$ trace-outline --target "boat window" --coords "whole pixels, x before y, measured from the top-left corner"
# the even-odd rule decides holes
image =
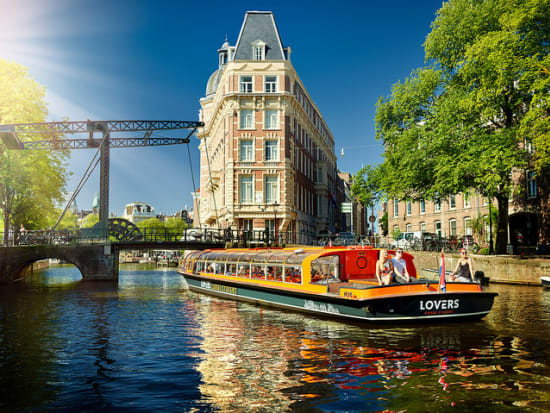
[[[226,265],[226,275],[231,276],[236,276],[236,274],[237,264],[233,263],[230,263]]]
[[[222,262],[214,262],[213,265],[215,274],[223,275],[225,272],[225,264]]]
[[[250,253],[246,252],[248,253],[244,253],[239,256],[238,261],[240,263],[246,263],[246,264],[250,263],[253,258],[255,254],[256,253]]]
[[[265,279],[264,266],[256,265],[252,265],[252,269],[251,278],[258,279]]]
[[[287,258],[285,262],[287,264],[301,264],[304,260],[304,259],[313,254],[317,254],[318,252],[319,251],[311,252],[303,252],[297,253],[293,251],[292,252]]]
[[[325,282],[340,282],[338,270],[339,268],[339,257],[336,255],[331,255],[329,256],[323,256],[311,262],[311,281],[320,283]]]
[[[301,283],[301,267],[299,266],[285,266],[285,275],[284,280],[285,282],[294,283]]]
[[[267,273],[266,275],[268,280],[278,281],[282,281],[283,268],[282,266],[272,265],[268,265],[267,268]]]
[[[249,278],[250,272],[250,266],[249,264],[245,264],[239,263],[238,266],[238,276],[241,277]]]
[[[271,254],[269,251],[264,251],[254,255],[252,259],[252,263],[265,264],[268,260]]]

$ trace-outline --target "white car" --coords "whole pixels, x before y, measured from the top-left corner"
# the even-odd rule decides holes
[[[420,239],[421,234],[419,230],[414,232],[404,232],[400,233],[398,237],[394,239],[391,245],[392,249],[400,248],[405,249],[410,249],[415,239]]]

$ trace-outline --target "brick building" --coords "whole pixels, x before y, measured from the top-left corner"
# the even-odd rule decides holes
[[[290,46],[284,48],[272,12],[246,12],[236,44],[232,46],[226,41],[218,51],[219,67],[209,78],[205,96],[201,100],[200,120],[206,125],[197,132],[201,157],[200,190],[196,195],[198,220],[202,226],[237,229],[245,231],[263,230],[293,233],[295,242],[311,242],[323,231],[341,231],[341,216],[339,207],[344,197],[343,187],[338,178],[333,136],[316,105],[290,62]]]

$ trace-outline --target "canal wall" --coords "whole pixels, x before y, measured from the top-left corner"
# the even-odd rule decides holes
[[[494,256],[470,254],[468,255],[472,258],[475,271],[483,271],[486,277],[490,277],[490,282],[532,285],[541,285],[540,276],[550,276],[550,258],[542,258],[538,257],[528,258],[523,258],[519,256],[498,255]],[[421,251],[409,251],[414,257],[415,266],[420,277],[431,278],[437,278],[437,273],[425,269],[438,270],[441,253]],[[446,271],[453,271],[460,258],[460,254],[450,253],[445,253],[445,263]]]

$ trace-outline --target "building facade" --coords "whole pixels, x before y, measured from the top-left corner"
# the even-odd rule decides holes
[[[205,96],[201,100],[200,120],[206,125],[197,132],[201,157],[200,176],[200,190],[195,195],[196,225],[246,231],[259,230],[292,234],[295,242],[311,242],[323,231],[341,231],[339,204],[343,201],[343,192],[338,182],[334,138],[320,112],[301,81],[290,61],[290,46],[284,48],[272,12],[247,12],[236,43],[233,47],[226,41],[218,51],[218,69],[209,77]]]

